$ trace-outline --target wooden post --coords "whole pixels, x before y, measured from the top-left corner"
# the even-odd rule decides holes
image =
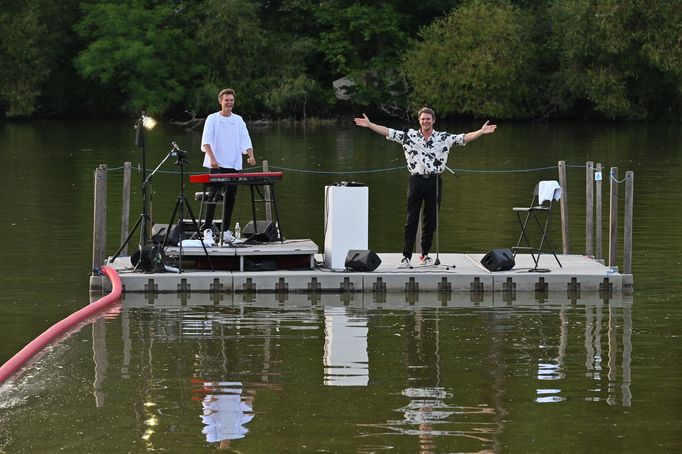
[[[265,191],[265,220],[268,221],[272,221],[271,193],[270,186],[265,185]],[[262,167],[264,173],[269,171],[268,161],[263,159],[263,163]]]
[[[570,249],[568,218],[567,188],[566,179],[566,166],[565,161],[559,161],[559,181],[561,188],[561,197],[560,201],[561,215],[562,243],[563,249],[563,254],[568,254]]]
[[[93,231],[93,258],[92,263],[93,271],[104,263],[105,254],[106,232],[106,217],[107,181],[107,168],[105,164],[101,164],[94,172],[94,208]]]
[[[608,266],[613,267],[617,266],[616,262],[617,256],[616,252],[618,229],[618,222],[617,218],[618,208],[618,167],[611,167],[609,178],[610,186],[610,213],[609,222],[610,226],[609,235],[609,255]]]
[[[123,172],[122,206],[121,215],[121,243],[122,245],[128,236],[130,203],[131,179],[131,162],[125,162]],[[128,246],[126,243],[121,252],[121,256],[127,256],[128,252]]]
[[[624,236],[623,270],[623,274],[632,274],[632,234],[634,190],[634,171],[627,171],[625,178],[625,191]]]
[[[596,201],[595,199],[596,207],[595,231],[596,235],[595,239],[596,245],[595,258],[599,260],[603,259],[603,250],[602,243],[603,243],[602,214],[602,163],[596,163],[595,178],[598,174],[598,179],[596,179],[595,183]]]
[[[588,161],[586,165],[586,204],[585,235],[586,246],[585,253],[588,256],[593,256],[593,244],[594,210],[593,204],[594,198],[594,166],[592,161]]]

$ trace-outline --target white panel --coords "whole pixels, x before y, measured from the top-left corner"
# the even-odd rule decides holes
[[[324,262],[326,267],[337,270],[343,270],[345,266],[345,259],[348,251],[353,249],[368,250],[368,187],[325,186],[325,233]]]

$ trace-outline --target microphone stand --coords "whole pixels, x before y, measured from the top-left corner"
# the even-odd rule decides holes
[[[436,187],[436,252],[436,259],[434,262],[434,266],[440,266],[441,264],[439,257],[439,241],[440,219],[439,213],[440,209],[440,186],[442,182],[440,174],[437,176]],[[446,166],[443,166],[450,172],[457,177],[458,176],[453,170]],[[447,269],[451,268],[455,268],[454,264],[449,265],[444,265]]]
[[[437,174],[436,179],[436,252],[436,260],[434,261],[434,265],[439,266],[441,262],[439,258],[439,239],[440,221],[439,217],[440,203],[440,193],[441,178],[440,174]]]
[[[201,243],[205,256],[210,266],[212,271],[215,271],[210,255],[202,238],[199,225],[185,194],[184,169],[188,163],[187,156],[187,152],[180,149],[175,142],[172,142],[173,149],[168,154],[157,168],[169,157],[175,155],[177,158],[176,165],[180,166],[180,191],[170,219],[168,225],[167,231],[162,244],[165,251],[169,243],[169,237],[171,232],[171,228],[174,224],[176,215],[179,211],[177,226],[179,240],[178,273],[184,272],[182,266],[183,248],[182,243],[184,235],[184,215],[186,210],[192,221],[192,225],[197,237]]]

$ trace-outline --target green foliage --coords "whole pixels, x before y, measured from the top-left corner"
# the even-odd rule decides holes
[[[681,20],[679,3],[675,8],[672,2],[658,1],[653,4],[639,0],[555,0],[548,12],[552,26],[551,51],[557,57],[558,67],[553,77],[553,86],[558,95],[555,100],[558,110],[568,112],[586,103],[588,112],[592,111],[612,119],[621,118],[640,119],[657,117],[662,114],[656,106],[658,102],[669,105],[671,100],[677,100],[677,114],[679,119],[679,102],[682,98]]]
[[[355,83],[351,91],[353,103],[361,106],[374,105],[379,107],[383,104],[390,103],[392,87],[399,83],[399,74],[396,70],[399,66],[402,51],[409,39],[405,31],[405,17],[401,14],[389,3],[377,3],[349,2],[349,6],[343,6],[343,1],[329,1],[321,4],[314,14],[320,26],[319,47],[334,79],[343,77],[347,77]]]
[[[31,115],[36,109],[36,105],[42,96],[41,86],[47,79],[52,69],[52,53],[47,51],[50,47],[48,29],[44,19],[40,14],[39,1],[32,0],[28,1],[5,1],[0,12],[0,62],[0,104],[5,106],[5,114],[10,117]]]
[[[200,112],[214,111],[217,107],[216,96],[220,89],[230,86],[237,91],[238,111],[247,115],[262,115],[266,112],[279,116],[290,110],[301,109],[301,114],[305,116],[305,106],[318,84],[306,75],[305,58],[315,49],[311,38],[294,36],[285,32],[269,32],[261,26],[259,5],[255,2],[244,0],[208,0],[204,5],[197,38],[198,45],[204,50],[204,56],[208,69],[203,78],[199,81],[193,94],[194,106]],[[209,98],[204,97],[207,92],[211,93]]]
[[[88,40],[89,44],[78,56],[76,62],[78,68],[85,77],[93,78],[106,85],[112,85],[125,94],[126,102],[122,109],[129,113],[145,110],[157,114],[165,112],[175,105],[184,101],[189,83],[201,69],[196,63],[197,52],[192,40],[185,33],[187,23],[184,16],[189,14],[185,7],[168,2],[146,2],[138,0],[128,0],[123,2],[102,2],[86,5],[86,15],[76,28],[80,35]]]
[[[426,103],[443,115],[462,115],[495,118],[548,118],[552,116],[593,116],[615,119],[663,119],[679,121],[682,114],[682,8],[673,0],[435,0],[428,2],[409,0],[124,0],[5,0],[0,11],[0,111],[9,117],[55,114],[135,114],[142,110],[171,117],[188,108],[201,115],[217,110],[216,94],[227,86],[237,90],[237,110],[248,117],[297,117],[338,115],[350,110],[377,111],[400,116]],[[354,81],[350,100],[337,100],[331,83],[342,76]]]
[[[464,114],[482,117],[508,118],[525,115],[522,106],[529,92],[525,84],[533,46],[526,37],[527,21],[518,9],[506,2],[487,2],[476,0],[455,8],[452,12],[421,31],[419,41],[405,53],[403,68],[412,87],[410,98],[413,109],[423,105],[429,105],[442,115],[453,114],[460,115]]]

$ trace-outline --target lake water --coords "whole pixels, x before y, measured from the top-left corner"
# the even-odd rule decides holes
[[[442,252],[482,252],[515,244],[519,229],[510,207],[528,204],[535,181],[556,178],[559,159],[567,162],[571,253],[584,253],[585,161],[591,161],[635,172],[633,251],[634,295],[574,294],[507,298],[489,293],[478,299],[467,294],[311,295],[129,295],[109,312],[60,340],[30,364],[16,380],[0,387],[0,452],[204,452],[221,448],[245,453],[300,452],[616,452],[679,451],[682,447],[682,272],[681,209],[682,133],[678,125],[561,123],[557,124],[500,124],[496,133],[453,151],[448,164],[458,175],[445,174],[439,246]],[[141,150],[135,146],[132,121],[42,122],[0,124],[0,200],[2,204],[0,279],[0,363],[5,361],[46,328],[89,302],[88,287],[91,259],[93,170],[101,163],[109,165],[108,254],[119,247],[122,162],[141,163]],[[277,189],[282,227],[288,238],[309,238],[323,246],[324,185],[337,181],[361,181],[370,187],[369,247],[378,252],[400,252],[407,175],[400,146],[349,123],[336,126],[250,128],[257,157],[286,173]],[[190,152],[190,172],[200,172],[199,135],[161,125],[146,135],[147,167],[153,169],[169,153],[172,140]],[[178,169],[171,158],[153,178],[153,220],[167,222],[180,189]],[[246,191],[240,191],[234,217],[244,225],[251,215]],[[139,172],[133,172],[132,220],[140,213]],[[479,123],[436,124],[439,129],[462,133],[479,127]],[[604,184],[604,256],[608,256],[608,184]],[[622,262],[622,222],[617,260]],[[553,239],[560,244],[557,215]],[[622,214],[624,185],[620,185]]]

